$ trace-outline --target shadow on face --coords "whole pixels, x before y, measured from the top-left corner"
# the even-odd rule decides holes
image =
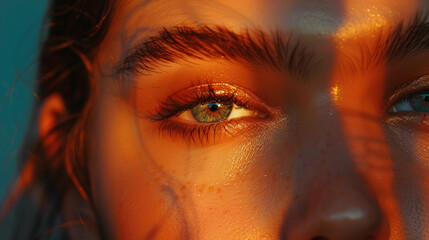
[[[97,205],[107,233],[114,239],[309,239],[426,239],[426,180],[428,152],[428,127],[427,76],[428,66],[424,61],[428,55],[426,15],[416,10],[425,8],[425,3],[393,1],[223,1],[124,1],[118,2],[113,24],[97,55],[98,73],[95,77],[100,86],[92,128],[91,176]]]

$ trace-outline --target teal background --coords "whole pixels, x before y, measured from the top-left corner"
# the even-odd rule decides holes
[[[29,121],[31,108],[37,100],[33,94],[34,90],[34,83],[36,76],[37,55],[40,44],[39,40],[42,27],[42,20],[46,10],[47,0],[0,0],[0,198],[1,200],[10,189],[14,176],[16,176],[16,162],[20,152],[20,147],[28,125],[38,123]]]

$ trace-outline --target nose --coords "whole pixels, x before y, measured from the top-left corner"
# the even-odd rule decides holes
[[[374,193],[371,192],[365,179],[356,169],[355,162],[344,138],[344,134],[341,129],[330,126],[332,124],[339,126],[333,121],[317,129],[310,129],[304,139],[296,148],[298,152],[297,156],[292,167],[295,196],[288,208],[284,217],[280,234],[280,239],[295,240],[364,240],[387,239],[389,233],[386,219]],[[298,135],[306,134],[301,131]]]
[[[295,205],[292,211],[292,217],[288,219],[290,225],[285,227],[283,239],[298,240],[363,240],[386,239],[381,237],[383,225],[383,216],[376,200],[372,198],[370,194],[363,189],[349,184],[343,179],[338,179],[330,183],[326,182],[315,185],[311,193],[307,193],[302,203]]]

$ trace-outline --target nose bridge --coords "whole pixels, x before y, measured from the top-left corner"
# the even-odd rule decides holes
[[[296,153],[293,165],[293,178],[296,197],[285,217],[281,233],[281,237],[285,239],[299,239],[308,240],[320,237],[328,239],[369,239],[381,231],[383,220],[382,212],[375,196],[368,188],[364,178],[356,168],[354,155],[349,146],[349,140],[342,126],[340,113],[334,109],[328,109],[325,114],[319,114],[312,117],[306,117],[297,121],[296,134]]]

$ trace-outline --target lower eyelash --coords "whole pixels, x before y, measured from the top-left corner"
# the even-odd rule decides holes
[[[212,144],[216,143],[225,134],[229,135],[233,135],[237,130],[237,126],[240,125],[241,120],[231,119],[232,120],[221,122],[217,122],[205,124],[189,124],[181,122],[166,120],[159,123],[158,132],[159,130],[160,137],[165,137],[166,135],[174,141],[183,141],[186,143],[191,143],[204,145],[209,143]]]

